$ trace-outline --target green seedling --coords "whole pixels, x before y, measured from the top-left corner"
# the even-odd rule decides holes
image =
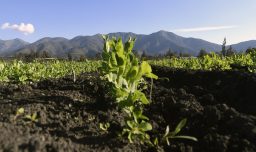
[[[93,115],[88,115],[88,120],[91,121],[95,120],[97,118]]]
[[[36,112],[31,115],[26,115],[25,118],[30,121],[33,122],[38,122],[37,113]]]
[[[76,73],[73,67],[70,69],[72,70],[73,80],[74,84],[76,81]]]
[[[170,132],[169,130],[169,126],[166,127],[166,129],[165,133],[163,137],[163,140],[166,141],[167,145],[170,145],[170,143],[169,139],[173,139],[178,138],[187,139],[195,141],[198,141],[197,138],[189,136],[177,135],[185,125],[187,121],[187,119],[182,119],[184,120],[181,120],[179,124],[176,127],[174,131]]]
[[[24,114],[25,111],[23,107],[19,108],[16,112],[16,116],[18,116]]]
[[[110,127],[110,123],[100,123],[99,125],[100,129],[104,131],[108,131],[109,127]]]
[[[127,121],[127,124],[128,128],[126,128],[123,130],[123,134],[128,133],[128,138],[130,143],[133,143],[134,140],[136,140],[136,138],[143,143],[144,142],[149,142],[150,140],[150,136],[145,132],[148,131],[152,130],[152,125],[150,123],[143,121],[140,122],[142,123],[137,123],[134,121]]]
[[[23,119],[28,120],[31,122],[38,122],[37,113],[36,112],[31,115],[28,114],[28,115],[23,116]],[[19,117],[25,114],[25,110],[22,106],[21,108],[17,109],[16,114],[14,117],[14,120],[18,118],[16,117]]]
[[[126,119],[125,125],[123,129],[123,134],[127,134],[128,139],[132,143],[136,139],[145,142],[149,141],[150,137],[146,132],[152,130],[152,126],[149,122],[148,118],[143,115],[143,111],[144,105],[148,105],[150,102],[142,91],[144,90],[138,88],[144,84],[145,84],[145,77],[153,79],[157,79],[158,77],[152,73],[151,66],[145,61],[139,62],[139,60],[132,52],[135,41],[135,39],[131,38],[123,45],[121,38],[117,39],[116,38],[110,39],[106,36],[103,36],[104,42],[104,47],[102,55],[103,60],[102,65],[100,69],[106,80],[113,85],[111,92],[116,99],[119,107],[127,114]]]
[[[159,142],[157,137],[156,137],[153,142],[154,146],[158,147],[159,146]]]
[[[18,117],[24,114],[25,111],[23,107],[22,107],[18,109],[17,109],[16,113],[14,117],[14,120],[18,118],[16,117]]]
[[[147,143],[151,145],[158,145],[158,138],[153,143],[150,141],[150,137],[147,132],[152,130],[152,126],[149,121],[149,118],[144,115],[143,112],[144,106],[150,104],[151,100],[152,88],[153,84],[153,80],[158,78],[152,71],[151,67],[147,61],[140,62],[138,58],[134,55],[132,51],[135,41],[135,39],[129,38],[129,40],[123,45],[121,38],[117,39],[116,38],[110,39],[106,36],[103,36],[104,42],[104,48],[102,54],[103,61],[100,69],[103,76],[112,86],[111,91],[117,102],[119,107],[127,114],[125,120],[122,135],[126,135],[130,143],[133,143],[134,141],[138,141],[142,143]],[[169,126],[167,126],[164,138],[169,146],[169,138],[181,138],[190,139],[196,141],[196,138],[188,136],[176,136],[180,131],[186,124],[186,119],[183,119],[177,126],[174,132],[169,132]],[[150,99],[149,101],[143,92],[143,89],[147,89],[144,78],[151,78],[150,95]],[[103,127],[103,124],[99,124]]]

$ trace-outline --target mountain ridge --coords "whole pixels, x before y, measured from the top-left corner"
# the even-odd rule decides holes
[[[38,40],[32,43],[26,42],[20,39],[6,40],[0,40],[0,56],[15,56],[15,54],[22,53],[41,52],[45,51],[54,57],[66,57],[69,53],[78,56],[84,55],[85,56],[92,57],[101,52],[103,45],[103,41],[100,34],[96,34],[89,36],[77,36],[71,39],[69,39],[62,37],[45,37]],[[118,32],[106,34],[111,37],[121,37],[125,41],[130,37],[136,37],[136,42],[134,48],[136,50],[140,53],[144,52],[149,55],[153,55],[164,54],[170,49],[175,52],[180,53],[188,53],[194,56],[198,54],[201,49],[205,49],[207,52],[214,51],[221,51],[221,45],[206,41],[205,40],[191,37],[183,37],[171,32],[162,30],[149,34],[138,34],[130,32]],[[244,51],[250,47],[256,47],[256,40],[252,40],[243,42],[231,45],[236,50],[240,51]]]

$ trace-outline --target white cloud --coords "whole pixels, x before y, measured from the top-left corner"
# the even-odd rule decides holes
[[[7,22],[3,24],[2,23],[1,29],[3,30],[10,29],[15,30],[21,32],[26,35],[31,34],[35,32],[35,29],[33,25],[29,23],[27,24],[23,23],[17,24],[11,24]]]
[[[190,28],[178,29],[174,31],[181,32],[199,32],[210,31],[217,30],[230,29],[238,27],[236,25],[232,25],[230,26],[216,26],[202,27]]]

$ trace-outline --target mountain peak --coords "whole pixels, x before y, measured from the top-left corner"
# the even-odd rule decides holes
[[[24,41],[24,40],[17,38],[16,39],[6,40],[0,40],[0,53],[4,52],[8,52],[12,51],[17,50],[24,47],[30,43]]]
[[[161,30],[157,32],[155,33],[170,33],[170,32],[165,30]]]
[[[79,55],[84,55],[88,57],[94,56],[102,51],[103,43],[102,39],[101,34],[97,34],[90,36],[78,36],[71,39],[70,40],[62,37],[46,37],[39,40],[29,45],[20,39],[8,40],[4,41],[0,41],[0,54],[4,55],[8,54],[10,56],[15,55],[15,53],[27,53],[32,50],[38,52],[47,50],[55,57],[65,57],[66,53],[68,52]],[[149,55],[165,54],[169,49],[176,52],[188,53],[193,55],[197,55],[199,51],[203,48],[208,51],[221,51],[221,45],[209,42],[201,39],[193,38],[188,38],[180,36],[168,31],[161,30],[159,31],[148,35],[142,34],[137,34],[130,32],[123,32],[109,33],[108,35],[111,37],[120,37],[124,42],[130,37],[135,37],[137,38],[134,49],[141,53],[144,51]],[[244,51],[249,47],[256,47],[256,41],[251,41],[243,42],[236,45],[232,45],[235,50],[240,50]]]
[[[166,36],[164,37],[168,36],[166,37],[170,36],[174,36],[177,37],[175,36],[182,37],[175,34],[175,33],[163,30],[160,30],[160,31],[153,33],[150,35],[155,35]]]

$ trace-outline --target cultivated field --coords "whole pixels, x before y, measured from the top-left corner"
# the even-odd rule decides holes
[[[4,151],[158,151],[200,151],[204,152],[229,151],[256,151],[256,73],[256,53],[251,53],[225,57],[212,54],[199,58],[174,58],[148,61],[152,67],[148,66],[146,62],[142,62],[124,53],[116,56],[126,60],[116,59],[116,64],[112,64],[112,55],[106,56],[100,61],[86,61],[82,62],[68,61],[36,61],[28,63],[20,61],[0,62],[0,116],[0,148]],[[126,67],[121,75],[120,70],[125,62]],[[135,87],[130,88],[130,82],[136,82]],[[114,76],[122,75],[122,81]],[[186,118],[186,124],[179,123]],[[112,65],[106,69],[108,61]],[[123,50],[129,52],[129,46]],[[169,133],[165,131],[169,125]],[[127,95],[127,89],[131,89]],[[133,101],[132,105],[127,101]]]

